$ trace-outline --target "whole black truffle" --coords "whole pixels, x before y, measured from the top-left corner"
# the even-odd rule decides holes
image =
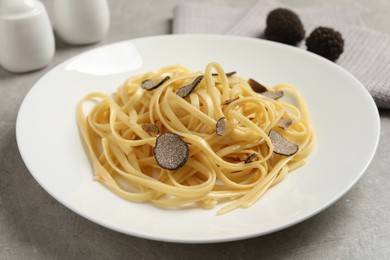
[[[332,61],[336,61],[343,51],[344,49],[344,41],[342,37],[341,33],[331,28],[325,27],[319,27],[314,30],[310,34],[306,41],[307,50],[317,54],[326,58]]]
[[[298,15],[292,11],[288,9],[282,8],[277,8],[272,11],[268,14],[266,22],[267,24],[265,31],[265,35],[266,39],[283,43],[291,45],[295,45],[299,42],[304,39],[305,35],[305,30],[301,21]]]

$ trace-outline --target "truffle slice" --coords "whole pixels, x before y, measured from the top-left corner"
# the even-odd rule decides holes
[[[232,71],[232,72],[225,73],[226,76],[229,77],[230,77],[236,74],[236,71]],[[212,76],[218,76],[218,73],[212,73]]]
[[[292,123],[293,122],[291,118],[282,118],[279,123],[278,126],[278,127],[283,129],[284,130],[288,128]]]
[[[187,97],[199,83],[200,83],[204,76],[202,75],[200,76],[199,76],[191,83],[180,88],[176,93],[179,96],[183,98]]]
[[[223,105],[227,105],[239,99],[239,97],[234,98],[229,100],[226,100],[223,104]]]
[[[271,130],[269,134],[269,138],[270,138],[274,148],[273,152],[280,155],[290,156],[293,155],[298,152],[299,147],[295,144],[292,143],[283,137],[281,134],[274,130]]]
[[[141,85],[142,88],[148,91],[152,90],[160,86],[165,82],[170,79],[170,76],[167,76],[159,82],[156,82],[150,79],[148,79],[142,82]]]
[[[216,134],[220,136],[223,136],[225,132],[226,128],[225,117],[222,117],[218,119],[216,125]]]
[[[251,154],[245,159],[244,163],[249,163],[253,161],[254,159],[258,157],[257,153],[253,153]]]
[[[148,133],[152,133],[159,134],[159,130],[160,131],[157,125],[156,124],[148,123],[144,123],[146,124],[142,124],[142,127],[144,131]]]
[[[263,85],[253,79],[249,79],[248,82],[254,92],[255,91],[257,93],[262,93],[267,91],[267,88]]]
[[[175,170],[181,167],[188,161],[189,155],[189,149],[188,144],[184,142],[180,136],[174,133],[164,133],[157,137],[156,141],[156,145],[153,150],[154,157],[157,163],[161,168],[169,170]]]
[[[268,98],[273,99],[275,100],[280,98],[283,97],[284,94],[283,91],[267,91],[260,94]]]

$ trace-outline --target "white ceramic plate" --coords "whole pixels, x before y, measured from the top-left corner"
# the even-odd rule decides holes
[[[375,152],[379,137],[379,116],[376,106],[367,91],[355,78],[335,64],[301,49],[258,39],[217,36],[162,36],[131,40],[101,47],[77,56],[56,67],[39,80],[25,98],[18,114],[16,131],[18,144],[22,157],[30,172],[43,188],[61,203],[82,216],[105,227],[134,236],[165,241],[204,243],[237,240],[262,235],[282,229],[307,219],[335,202],[355,184],[367,168]],[[209,61],[218,61],[226,71],[236,70],[240,76],[254,78],[266,84],[291,83],[297,86],[307,101],[316,135],[316,147],[309,159],[308,164],[291,174],[286,180],[270,190],[250,209],[239,209],[222,216],[215,216],[216,210],[191,209],[173,210],[160,209],[147,204],[134,203],[123,200],[92,179],[92,170],[81,143],[76,123],[76,105],[85,94],[95,91],[111,93],[130,75],[138,74],[170,64],[181,64],[197,71],[203,69]]]

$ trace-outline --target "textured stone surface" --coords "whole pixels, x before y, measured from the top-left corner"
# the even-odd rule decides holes
[[[55,58],[48,67],[43,70],[25,74],[12,74],[0,69],[0,241],[0,259],[197,259],[201,258],[226,259],[390,259],[390,180],[389,175],[390,155],[390,111],[381,111],[381,139],[376,156],[364,176],[347,194],[331,207],[304,222],[284,230],[272,234],[243,241],[215,244],[196,245],[167,243],[146,240],[124,235],[97,225],[77,215],[63,206],[42,189],[29,173],[20,157],[15,138],[15,123],[18,109],[24,97],[32,86],[40,77],[54,66],[79,53],[94,47],[117,41],[145,36],[169,33],[173,7],[181,0],[167,0],[163,1],[149,0],[110,0],[111,24],[110,31],[105,40],[96,45],[79,47],[68,46],[58,41]],[[368,26],[390,34],[390,2],[386,0],[371,1],[331,0],[325,4],[341,3],[361,6],[365,9],[364,20]],[[314,5],[324,5],[324,1],[292,0],[283,2],[293,6]],[[207,2],[224,3],[245,7],[253,1],[215,0]],[[42,0],[51,14],[52,8],[50,0]]]

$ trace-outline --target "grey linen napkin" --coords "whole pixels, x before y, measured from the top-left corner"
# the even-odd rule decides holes
[[[379,108],[390,108],[390,35],[375,31],[366,27],[361,18],[361,8],[353,7],[349,6],[308,7],[290,8],[299,15],[305,27],[307,37],[314,28],[321,26],[331,27],[341,32],[345,41],[344,52],[336,62],[360,80],[370,93]],[[262,38],[266,25],[266,18],[268,13],[275,8],[285,6],[275,1],[269,0],[257,0],[248,9],[204,3],[195,3],[187,2],[177,5],[174,12],[173,29],[173,34],[220,34]],[[298,47],[306,49],[304,41]]]

